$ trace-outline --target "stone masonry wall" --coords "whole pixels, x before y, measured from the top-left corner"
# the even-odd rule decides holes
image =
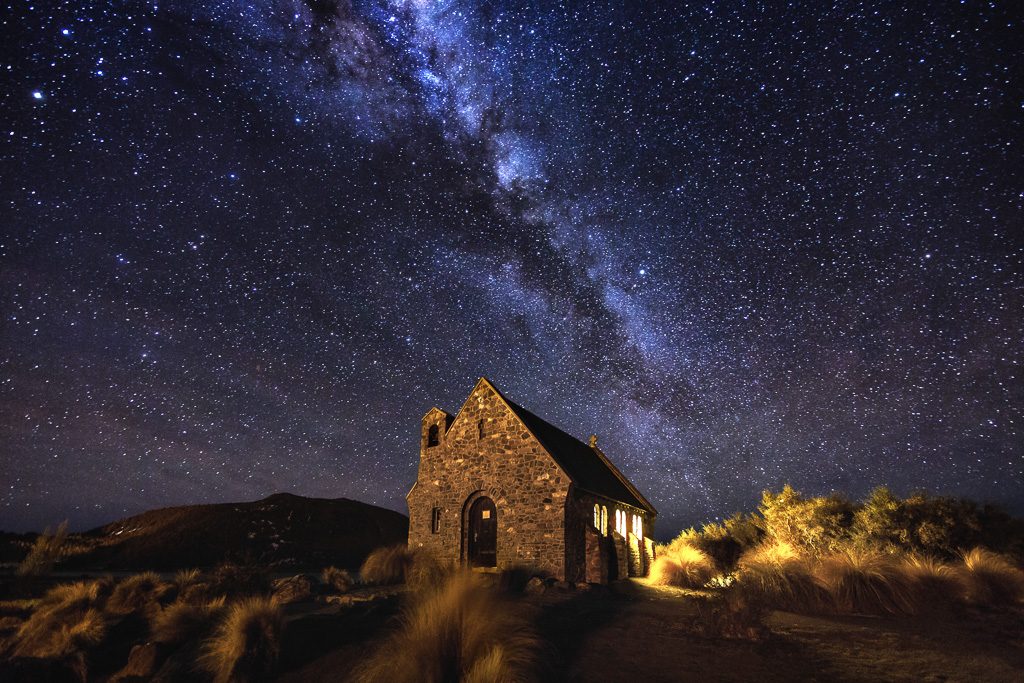
[[[565,578],[566,541],[565,536],[566,500],[570,481],[487,382],[479,382],[446,433],[445,426],[450,416],[434,408],[424,417],[421,436],[421,455],[417,482],[407,498],[410,514],[409,545],[429,550],[445,563],[456,564],[464,562],[466,555],[465,540],[462,532],[470,498],[488,495],[496,505],[497,531],[497,563],[499,569],[516,564],[527,564],[561,579]],[[431,533],[432,508],[441,508],[439,533]],[[438,426],[439,445],[427,447],[430,426]]]

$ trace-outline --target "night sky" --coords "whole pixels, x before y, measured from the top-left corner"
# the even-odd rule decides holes
[[[660,510],[659,533],[753,507],[762,489],[789,482],[810,495],[842,490],[857,498],[879,484],[980,498],[1024,512],[1024,172],[1024,36],[1017,2],[575,3],[281,0],[276,2],[4,3],[0,49],[0,529],[37,529],[67,518],[80,529],[156,506],[255,499],[276,492],[357,499],[401,510],[415,477],[420,417],[433,405],[455,412],[479,376],[486,376],[515,401],[583,439],[596,432],[605,451]]]

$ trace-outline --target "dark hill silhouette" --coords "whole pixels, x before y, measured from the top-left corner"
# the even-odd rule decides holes
[[[151,510],[75,536],[72,546],[79,550],[61,563],[61,569],[160,570],[213,566],[224,562],[253,563],[283,568],[321,568],[327,564],[356,569],[369,552],[378,546],[407,542],[408,519],[402,514],[353,500],[308,498],[281,492],[256,502],[195,505]]]

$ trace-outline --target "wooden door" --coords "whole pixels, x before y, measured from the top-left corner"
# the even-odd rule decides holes
[[[468,558],[471,566],[484,567],[496,567],[496,559],[497,529],[496,508],[494,503],[489,497],[482,497],[473,502],[469,512],[468,527]]]

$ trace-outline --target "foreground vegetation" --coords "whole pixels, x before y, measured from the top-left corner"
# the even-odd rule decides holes
[[[841,496],[805,497],[788,486],[778,493],[764,492],[757,514],[737,514],[721,523],[708,523],[700,530],[690,528],[660,550],[651,574],[652,583],[690,588],[718,588],[726,608],[754,626],[770,608],[805,613],[904,615],[931,613],[968,606],[1008,607],[1024,601],[1024,573],[1018,567],[1024,544],[1022,524],[997,509],[959,500],[919,494],[902,500],[883,487],[875,490],[863,503],[853,503]]]
[[[266,568],[225,564],[212,571],[186,570],[171,574],[143,572],[118,579],[106,577],[56,584],[45,576],[59,552],[61,531],[43,537],[10,582],[21,597],[0,603],[0,680],[297,681],[305,680],[426,681],[635,680],[676,680],[683,660],[696,678],[784,680],[795,678],[913,679],[924,669],[938,676],[963,665],[966,677],[1012,681],[1024,664],[1018,632],[1024,598],[1020,523],[997,511],[961,501],[923,496],[900,499],[881,488],[860,504],[835,496],[810,499],[787,487],[779,493],[765,492],[757,512],[685,531],[659,551],[649,579],[606,587],[565,584],[522,567],[495,574],[466,573],[439,565],[430,554],[398,545],[373,550],[355,575],[335,567],[273,580]],[[800,671],[770,671],[780,647],[786,661],[801,660]],[[876,650],[912,647],[916,661],[882,657]],[[831,642],[836,639],[864,641],[861,654]],[[850,626],[864,615],[873,615],[864,627]]]

